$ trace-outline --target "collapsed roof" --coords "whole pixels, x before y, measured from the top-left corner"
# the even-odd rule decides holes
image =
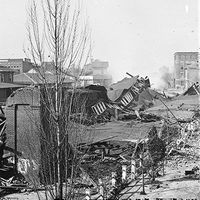
[[[143,78],[138,76],[133,77],[129,78],[124,78],[124,79],[112,85],[111,86],[109,90],[107,92],[108,97],[111,101],[108,103],[100,101],[95,104],[92,108],[95,114],[98,115],[102,115],[107,111],[112,110],[112,112],[114,112],[113,110],[118,110],[119,112],[126,113],[130,113],[131,111],[143,109],[147,108],[153,105],[154,103],[154,96],[158,96],[163,99],[165,98],[163,95],[151,89],[150,88],[150,82],[148,77]]]
[[[199,85],[198,83],[194,83],[193,85],[186,90],[183,94],[184,95],[199,95],[200,94],[200,90]]]

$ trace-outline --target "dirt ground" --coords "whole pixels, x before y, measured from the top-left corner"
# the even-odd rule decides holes
[[[174,157],[174,159],[167,162],[165,169],[165,175],[161,177],[156,178],[156,180],[155,184],[149,184],[145,186],[145,189],[146,195],[140,195],[141,189],[136,193],[131,191],[127,194],[122,197],[121,199],[142,199],[147,198],[151,199],[156,198],[175,198],[192,199],[196,199],[200,200],[200,180],[197,176],[196,178],[190,177],[186,177],[185,174],[185,170],[190,170],[195,166],[200,166],[200,161],[196,161],[188,160],[187,158],[183,159],[179,159],[178,157]],[[37,200],[39,199],[36,193],[32,192],[30,193],[22,193],[7,195],[6,198],[12,198],[12,200]],[[41,200],[45,199],[41,191]],[[177,164],[177,160],[178,162],[180,164]],[[135,191],[135,189],[132,190]]]
[[[120,199],[133,199],[135,200],[136,198],[140,199],[147,198],[151,199],[156,198],[173,198],[194,199],[198,199],[200,200],[200,182],[199,178],[186,177],[185,174],[185,170],[191,170],[193,166],[197,166],[197,163],[189,162],[185,165],[185,164],[172,167],[171,164],[173,164],[173,161],[166,164],[168,165],[165,170],[165,175],[156,179],[155,183],[146,185],[145,188],[146,195],[140,195],[141,189],[136,193],[131,194],[131,190],[127,195],[122,195],[124,196]]]
[[[189,139],[187,148],[181,148],[179,151],[187,155],[178,155],[170,156],[168,160],[165,163],[164,176],[157,177],[154,184],[146,184],[145,189],[146,195],[139,195],[143,188],[140,188],[138,192],[134,192],[136,189],[129,190],[128,194],[124,194],[120,199],[142,199],[147,198],[151,199],[156,198],[171,198],[194,199],[200,199],[200,178],[199,171],[197,175],[185,175],[185,170],[192,170],[192,168],[198,166],[200,169],[200,132],[196,132],[194,136]]]

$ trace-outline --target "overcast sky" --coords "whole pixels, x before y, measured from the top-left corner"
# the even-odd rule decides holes
[[[110,66],[110,70],[116,81],[126,76],[125,73],[128,72],[134,75],[138,74],[142,76],[149,75],[152,81],[156,85],[159,81],[161,66],[173,67],[173,54],[178,51],[198,51],[199,44],[198,37],[199,37],[198,30],[198,0],[83,0],[87,9],[87,14],[89,18],[89,22],[92,32],[93,58],[108,61]],[[1,10],[0,15],[0,58],[12,58],[25,57],[23,50],[23,46],[26,40],[26,30],[25,26],[27,17],[26,8],[29,0],[0,0],[0,6]]]

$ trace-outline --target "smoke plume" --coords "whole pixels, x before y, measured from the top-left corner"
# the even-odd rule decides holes
[[[167,88],[165,89],[172,87],[173,79],[172,73],[169,68],[169,67],[164,66],[159,69],[160,73],[161,84],[160,85],[161,88]]]

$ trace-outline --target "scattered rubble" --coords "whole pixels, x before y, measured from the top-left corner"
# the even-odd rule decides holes
[[[75,111],[69,118],[75,122],[87,127],[87,131],[78,146],[77,151],[81,158],[79,174],[75,184],[77,188],[82,188],[82,193],[87,191],[87,197],[103,196],[108,199],[122,199],[128,195],[127,188],[131,188],[132,192],[132,196],[141,192],[145,193],[145,188],[149,186],[149,191],[164,190],[169,187],[169,181],[165,182],[159,181],[165,177],[166,169],[177,170],[181,167],[187,164],[188,160],[199,161],[200,152],[196,144],[200,142],[199,133],[199,125],[200,121],[199,108],[197,102],[197,86],[195,85],[182,95],[170,98],[151,89],[148,77],[143,78],[139,76],[127,78],[115,84],[108,90],[101,86],[90,86],[77,92],[82,95],[86,93],[92,94],[94,98],[88,100],[86,104],[86,114],[83,119],[83,115],[76,115]],[[2,170],[6,170],[6,164],[9,164],[13,170],[16,165],[10,163],[8,159],[16,156],[20,157],[23,153],[14,151],[9,156],[5,156],[6,145],[6,140],[4,128],[0,126],[1,130],[0,139],[0,158]],[[4,178],[5,173],[2,173],[0,168],[0,188],[16,188],[21,190],[29,187],[25,179],[21,178],[19,183],[14,181],[17,176],[14,172]],[[180,172],[174,180],[184,178],[194,179],[199,177],[199,164]],[[72,143],[71,137],[69,137],[70,142]],[[0,118],[5,121],[5,117]],[[195,92],[191,92],[192,88]],[[191,99],[190,95],[193,95]],[[92,132],[92,138],[90,137]]]

